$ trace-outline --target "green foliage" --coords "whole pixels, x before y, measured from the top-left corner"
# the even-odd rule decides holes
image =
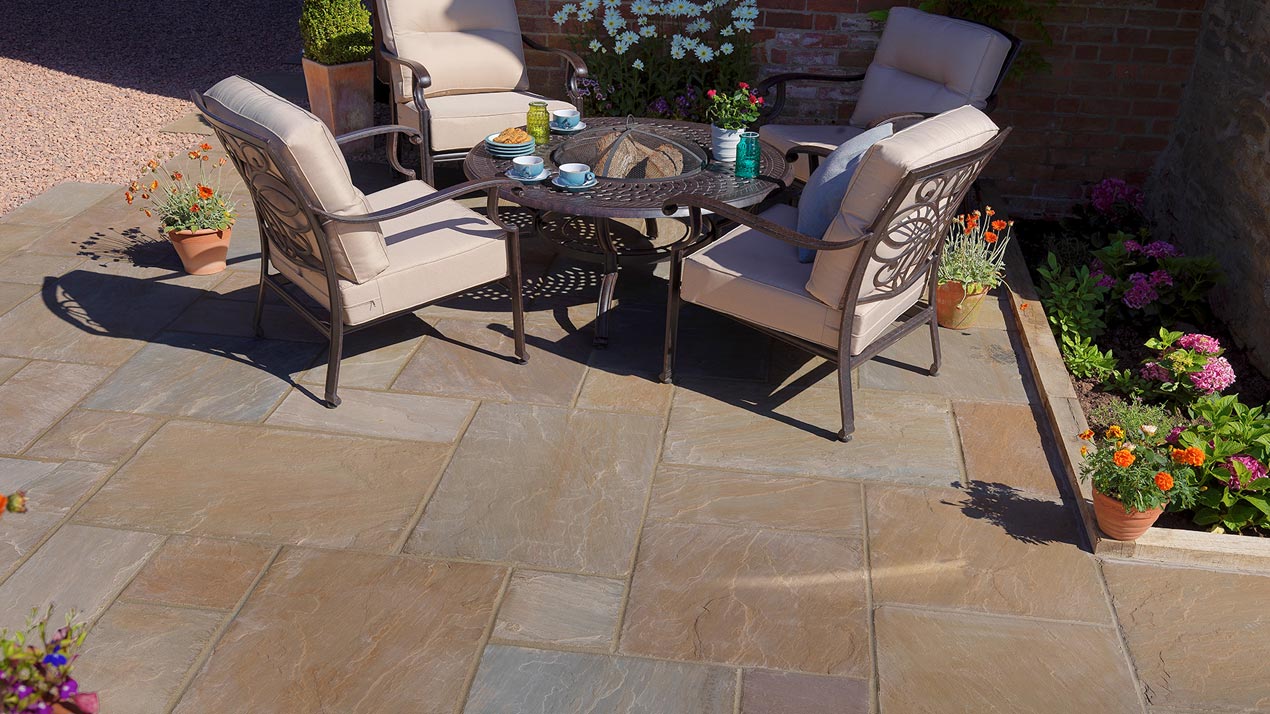
[[[1186,257],[1172,244],[1165,241],[1149,242],[1149,232],[1144,230],[1135,235],[1118,231],[1107,236],[1107,246],[1092,252],[1096,277],[1109,284],[1108,306],[1119,310],[1122,316],[1138,320],[1144,317],[1153,318],[1170,325],[1179,321],[1202,323],[1209,318],[1207,295],[1219,278],[1219,264],[1210,257]]]
[[[1079,338],[1065,333],[1062,337],[1061,351],[1069,371],[1077,378],[1095,378],[1101,381],[1106,379],[1116,371],[1117,362],[1110,349],[1103,353],[1088,337]]]
[[[1236,533],[1246,529],[1270,527],[1270,478],[1266,478],[1266,465],[1270,460],[1270,420],[1265,407],[1250,407],[1241,403],[1235,396],[1200,399],[1189,410],[1193,423],[1178,436],[1180,446],[1198,449],[1204,453],[1203,463],[1189,467],[1200,490],[1194,510],[1194,522],[1214,530]]]
[[[1045,22],[1046,12],[1055,5],[1055,0],[922,0],[917,8],[926,12],[964,19],[999,28],[1010,22],[1016,22],[1036,38],[1025,43],[1011,70],[1011,77],[1025,77],[1050,70],[1050,65],[1038,51],[1038,46],[1050,46],[1054,42]],[[868,12],[870,18],[884,23],[890,13],[886,10]]]
[[[730,92],[712,89],[707,92],[709,100],[706,115],[715,126],[730,131],[741,131],[754,124],[759,119],[759,109],[762,99],[751,93],[748,83],[740,82],[735,90]]]
[[[1100,404],[1090,410],[1088,416],[1091,423],[1103,428],[1117,423],[1128,433],[1140,433],[1143,426],[1155,426],[1158,433],[1166,434],[1182,421],[1176,413],[1159,405],[1145,403],[1139,398],[1125,400],[1117,398]]]
[[[304,0],[299,23],[304,55],[311,60],[327,66],[367,60],[371,58],[373,51],[372,31],[369,12],[359,0]]]
[[[73,613],[66,616],[66,626],[52,633],[47,630],[53,607],[49,606],[42,615],[38,609],[32,610],[25,629],[10,633],[7,629],[0,629],[0,711],[8,712],[49,711],[53,705],[73,698],[75,688],[70,670],[87,633],[87,625],[74,622]],[[29,688],[29,693],[19,699],[17,693],[19,685]],[[47,709],[39,708],[42,703]]]
[[[1127,432],[1119,425],[1111,424],[1100,440],[1095,440],[1091,432],[1081,435],[1093,443],[1102,442],[1093,451],[1082,449],[1086,459],[1081,468],[1081,479],[1090,480],[1096,490],[1123,503],[1127,511],[1143,511],[1166,506],[1173,510],[1188,508],[1195,502],[1197,488],[1189,469],[1173,463],[1169,456],[1170,446],[1165,442],[1158,425],[1148,425],[1133,432]]]
[[[125,193],[125,199],[130,205],[138,198],[149,205],[140,209],[148,217],[157,218],[164,232],[173,231],[226,230],[236,221],[236,206],[231,193],[225,193],[218,187],[222,182],[222,174],[228,162],[224,157],[213,163],[208,153],[212,147],[206,143],[187,154],[190,163],[184,171],[173,171],[170,166],[161,166],[156,159],[148,162],[144,168],[142,181],[134,181]]]
[[[1083,338],[1097,339],[1105,331],[1104,306],[1108,288],[1098,285],[1087,266],[1081,266],[1074,269],[1061,267],[1055,255],[1050,253],[1045,264],[1037,269],[1041,279],[1040,289],[1044,298],[1049,320],[1061,338],[1069,335],[1074,341]]]

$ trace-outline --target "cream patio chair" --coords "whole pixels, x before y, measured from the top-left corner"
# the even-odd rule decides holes
[[[567,62],[566,89],[571,101],[578,103],[578,80],[587,77],[586,65],[576,53],[541,45],[521,33],[515,0],[376,0],[376,21],[383,40],[378,53],[391,64],[392,123],[418,126],[423,139],[421,148],[424,180],[432,184],[435,161],[458,160],[492,133],[524,124],[530,100],[548,101],[548,111],[576,108],[571,104],[528,92],[528,73],[523,47],[561,55]]]
[[[938,264],[944,235],[966,192],[1007,135],[977,109],[964,106],[912,126],[876,143],[865,155],[842,199],[839,211],[823,240],[797,233],[798,209],[780,203],[757,216],[701,196],[683,195],[670,199],[664,209],[669,215],[686,205],[698,240],[675,251],[672,261],[662,382],[672,381],[681,300],[717,311],[769,335],[837,363],[842,419],[841,440],[848,441],[855,427],[850,372],[925,323],[929,325],[934,359],[929,374],[936,375],[941,360],[934,304]],[[740,225],[716,241],[704,221],[703,210]],[[797,262],[796,246],[818,251],[813,265]]]
[[[479,286],[502,281],[510,291],[516,359],[526,361],[518,232],[498,219],[498,189],[519,184],[509,179],[473,181],[438,192],[422,181],[408,181],[366,196],[354,186],[339,144],[391,132],[403,133],[418,141],[418,132],[411,127],[391,126],[370,128],[335,138],[319,118],[256,84],[237,76],[223,80],[204,93],[193,92],[193,101],[214,130],[249,189],[261,230],[261,279],[253,321],[257,336],[262,334],[261,319],[267,288],[330,340],[324,402],[332,409],[340,403],[337,392],[344,335]],[[452,200],[478,191],[488,194],[486,217]],[[322,307],[326,314],[308,307],[284,288],[290,281]]]
[[[761,138],[784,152],[803,144],[831,149],[871,127],[895,119],[914,121],[964,105],[990,112],[995,105],[999,89],[1021,46],[1021,41],[1009,33],[969,21],[926,13],[912,8],[898,7],[891,9],[874,58],[864,74],[837,76],[813,73],[793,73],[774,76],[758,84],[755,91],[764,95],[776,90],[760,129]],[[858,101],[847,125],[801,125],[772,123],[784,108],[788,83],[806,81],[829,82],[862,82]],[[815,156],[799,159],[795,175],[804,182],[816,166]]]

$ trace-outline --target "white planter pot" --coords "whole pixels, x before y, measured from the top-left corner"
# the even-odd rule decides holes
[[[746,129],[727,130],[711,124],[712,138],[712,154],[715,161],[734,162],[736,158],[736,154],[741,135]]]

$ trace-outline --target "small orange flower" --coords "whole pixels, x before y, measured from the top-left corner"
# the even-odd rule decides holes
[[[1029,303],[1025,302],[1024,302],[1020,304],[1020,310],[1025,310],[1029,307]]]
[[[1113,424],[1105,432],[1104,436],[1108,439],[1124,439],[1125,433],[1121,427]]]
[[[1087,429],[1080,433],[1077,437],[1083,440],[1088,441],[1092,440],[1094,433],[1091,429]]]
[[[159,187],[159,182],[156,180],[152,180],[152,181],[149,187],[151,191],[155,190]]]
[[[127,203],[130,205],[133,203],[133,194],[126,191],[124,197]]]
[[[1122,468],[1127,468],[1133,464],[1136,458],[1130,450],[1121,448],[1113,453],[1113,464]]]
[[[139,190],[139,185],[137,181],[132,181],[129,186],[129,191],[135,192]]]
[[[205,155],[201,157],[202,162],[203,161],[209,161],[210,159],[210,157]]]
[[[1199,467],[1203,465],[1206,457],[1204,451],[1197,447],[1192,446],[1185,449],[1172,449],[1171,453],[1171,457],[1173,461],[1180,464]]]
[[[1154,476],[1154,481],[1161,491],[1168,491],[1172,489],[1174,485],[1174,480],[1171,474],[1164,472],[1159,472]]]
[[[1000,231],[1004,230],[1007,226],[1006,222],[998,219],[994,221],[990,224],[991,228],[996,231]]]
[[[998,238],[998,234],[991,231],[986,231],[984,237],[985,241],[990,244],[997,242]]]
[[[144,212],[147,217],[152,217],[152,212],[148,209],[143,209]]]
[[[1083,445],[1080,448],[1080,453],[1082,457],[1084,457],[1088,455],[1089,451],[1087,446]]]
[[[227,159],[226,157],[222,157],[218,160],[217,164],[218,166],[222,166],[226,164],[227,163]]]
[[[144,200],[150,198],[150,197],[149,193],[142,193],[140,197]]]
[[[187,156],[191,159],[198,159],[200,156],[199,152],[195,151],[189,151]]]
[[[191,207],[191,211],[195,213],[199,212],[200,208],[198,204],[192,204]]]
[[[206,143],[202,143],[199,148],[204,151],[210,151],[212,148],[210,144]]]
[[[987,216],[991,217],[992,216],[996,213],[994,209],[993,209],[989,206],[987,206],[985,211]]]
[[[171,176],[171,178],[175,181],[181,181],[183,177],[181,173],[179,172],[174,172]]]
[[[152,159],[147,162],[146,167],[151,170],[155,170],[160,166],[156,159]]]
[[[199,184],[197,184],[198,194],[201,199],[208,199],[212,198],[214,194],[214,190],[210,187]]]
[[[4,512],[7,506],[8,501],[8,497],[0,493],[0,515]]]

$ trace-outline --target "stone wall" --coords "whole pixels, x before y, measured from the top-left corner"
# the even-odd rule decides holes
[[[1199,39],[1193,80],[1188,87],[1171,140],[1148,187],[1148,205],[1162,230],[1194,252],[1213,254],[1221,261],[1226,282],[1215,293],[1214,304],[1243,344],[1253,349],[1260,367],[1270,373],[1270,223],[1270,5],[1264,0],[1209,0]]]
[[[994,119],[1016,130],[990,168],[1015,215],[1060,215],[1086,196],[1091,185],[1110,175],[1141,182],[1168,141],[1192,63],[1204,0],[1059,0],[1048,16],[1053,45],[1041,49],[1052,71],[1008,83]],[[762,11],[755,35],[760,44],[760,77],[782,71],[816,69],[862,71],[871,59],[881,29],[865,13],[906,3],[902,0],[758,0]],[[799,121],[844,122],[850,115],[855,89],[824,85],[803,85],[793,90],[789,118]],[[566,0],[518,0],[524,30],[559,47],[570,44],[549,18]],[[563,74],[553,57],[532,58],[534,87],[558,94]],[[1011,27],[1026,40],[1035,39],[1023,28]]]

